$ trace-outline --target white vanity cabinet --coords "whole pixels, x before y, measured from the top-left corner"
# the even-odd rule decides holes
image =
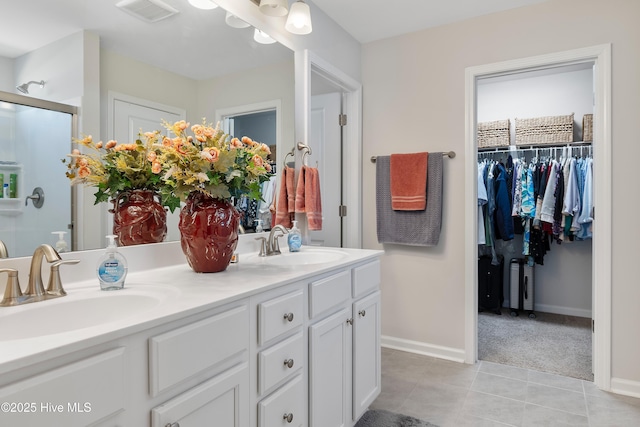
[[[307,366],[306,359],[306,337],[303,326],[305,322],[305,303],[306,295],[303,282],[287,286],[259,295],[252,299],[256,306],[257,320],[256,318],[257,331],[255,352],[256,356],[256,375],[254,399],[257,405],[256,422],[257,427],[306,426],[306,397],[304,375]]]
[[[0,426],[33,426],[56,425],[74,427],[81,427],[91,425],[102,420],[106,423],[98,425],[119,425],[105,420],[114,418],[126,408],[125,370],[126,352],[125,348],[120,347],[67,363],[39,374],[25,378],[0,388],[0,401],[3,405],[0,414]]]
[[[208,377],[215,372],[220,373],[175,397],[152,410],[152,427],[163,427],[170,425],[185,427],[198,427],[207,424],[206,420],[216,419],[216,425],[222,427],[249,427],[248,405],[249,371],[248,358],[249,342],[247,334],[249,327],[249,318],[248,305],[245,303],[224,307],[208,317],[149,338],[149,377],[150,395],[155,396],[168,391],[186,381]]]
[[[310,427],[341,427],[354,425],[368,406],[380,393],[381,370],[380,351],[380,322],[379,261],[375,261],[313,281],[309,285],[310,293],[309,360],[309,413]],[[347,294],[343,292],[346,286]]]
[[[291,268],[265,284],[257,283],[257,269],[246,268],[247,274],[240,268],[225,275],[192,277],[198,283],[185,285],[170,303],[180,307],[169,314],[135,323],[77,341],[0,366],[0,401],[16,404],[16,412],[0,412],[0,424],[20,427],[46,425],[109,427],[198,427],[209,425],[220,427],[352,427],[380,391],[380,264],[377,253],[353,250],[357,255],[345,263],[294,272]],[[252,280],[250,289],[216,300],[210,295],[237,286],[247,277]],[[215,288],[218,278],[224,278],[223,287]]]

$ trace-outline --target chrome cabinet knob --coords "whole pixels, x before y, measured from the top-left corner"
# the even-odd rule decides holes
[[[164,426],[167,427],[180,427],[179,423],[175,422],[177,423],[168,423]]]
[[[288,359],[284,360],[284,365],[289,368],[292,368],[294,365],[294,360],[292,359]]]
[[[353,325],[353,318],[350,318],[346,320],[347,324],[352,325]]]
[[[294,318],[294,314],[292,313],[285,313],[284,315],[284,319],[290,322],[292,322]]]
[[[364,317],[366,316],[366,312],[363,308],[363,310],[360,310],[358,313],[360,317]]]
[[[292,423],[293,419],[293,414],[291,413],[286,413],[283,415],[283,419],[287,421],[287,423]]]

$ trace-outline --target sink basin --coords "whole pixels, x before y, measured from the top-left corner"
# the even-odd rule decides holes
[[[0,321],[4,326],[0,331],[0,340],[15,340],[32,338],[78,330],[124,319],[155,308],[164,300],[165,295],[148,293],[136,293],[125,288],[124,290],[105,292],[101,291],[93,292],[78,297],[70,292],[68,296],[59,298],[12,307],[0,308]]]
[[[282,252],[282,254],[265,257],[260,257],[255,254],[249,255],[249,260],[255,260],[266,265],[281,266],[295,266],[321,264],[339,261],[348,256],[348,253],[338,249],[318,248],[312,248],[306,247],[297,252]]]

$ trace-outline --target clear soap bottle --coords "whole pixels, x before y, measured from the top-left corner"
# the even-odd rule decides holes
[[[55,231],[51,233],[55,235],[57,234],[58,235],[58,239],[56,243],[55,244],[55,248],[58,253],[68,252],[68,245],[64,237],[66,233],[65,231]]]
[[[297,226],[297,221],[294,219],[292,227],[289,231],[287,239],[290,252],[298,252],[302,246],[302,242],[301,233]]]
[[[126,260],[122,254],[118,252],[115,242],[115,235],[107,235],[106,237],[109,241],[109,242],[104,255],[100,259],[97,268],[97,273],[102,291],[103,290],[116,290],[123,289],[128,268]]]

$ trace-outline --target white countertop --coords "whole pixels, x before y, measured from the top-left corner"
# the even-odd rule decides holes
[[[295,266],[276,266],[254,254],[240,253],[240,263],[230,265],[225,271],[217,273],[195,273],[186,263],[181,252],[176,254],[175,246],[164,246],[156,255],[152,249],[135,249],[128,252],[129,273],[123,290],[105,292],[100,290],[92,259],[98,257],[103,251],[93,251],[65,254],[65,258],[87,258],[84,269],[72,276],[73,266],[64,266],[63,283],[68,296],[14,307],[0,307],[0,375],[45,360],[132,334],[273,288],[294,282],[338,268],[377,258],[383,251],[339,248],[324,248],[331,251],[338,251],[344,254],[338,261]],[[106,302],[104,298],[122,299],[112,305],[116,310],[109,309],[109,320],[92,321],[95,313],[78,314],[75,320],[59,319],[60,307],[48,307],[63,304],[75,305],[74,310],[62,310],[63,313],[76,311],[79,307],[90,311],[93,303],[100,305]],[[56,333],[56,322],[72,321],[73,326],[65,332]],[[146,269],[133,268],[142,255]],[[130,308],[125,310],[124,304],[118,313],[119,301],[127,302]],[[165,267],[153,266],[154,260],[159,265],[169,265]],[[94,278],[87,278],[90,271]],[[134,308],[141,301],[140,309]],[[53,320],[50,313],[57,313]],[[125,301],[133,295],[133,301]],[[69,276],[80,280],[71,281]],[[308,247],[303,246],[301,253]]]

